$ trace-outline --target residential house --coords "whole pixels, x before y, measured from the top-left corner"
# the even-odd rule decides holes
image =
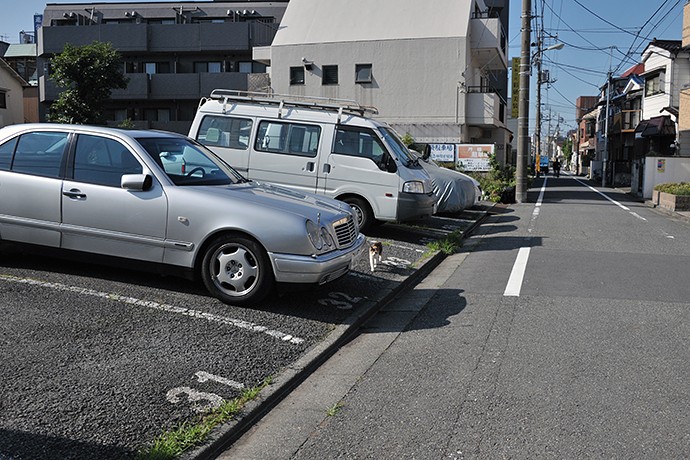
[[[23,96],[24,92],[24,88],[30,85],[20,77],[4,59],[0,58],[0,127],[20,123],[27,121],[25,117],[24,100]]]
[[[595,148],[594,144],[590,144],[590,138],[594,137],[594,124],[585,120],[585,116],[591,113],[598,103],[598,96],[579,96],[576,101],[576,121],[578,128],[575,134],[573,144],[573,152],[571,169],[579,175],[583,175],[588,174],[589,162],[593,156]],[[592,121],[592,115],[587,119]]]
[[[24,83],[23,94],[24,111],[23,120],[26,122],[38,122],[39,118],[37,73],[36,64],[37,61],[35,44],[8,44],[2,57],[5,61],[22,79]]]
[[[635,151],[637,155],[633,163],[632,192],[644,198],[651,198],[653,188],[657,183],[684,180],[690,180],[690,158],[681,158],[682,151],[679,147],[679,110],[682,88],[690,83],[690,50],[683,48],[681,40],[661,40],[653,39],[644,50],[641,61],[644,65],[644,71],[641,76],[645,78],[641,120],[636,129],[636,140]]]
[[[609,100],[610,119],[608,129],[608,164],[606,169],[608,172],[607,183],[617,186],[622,186],[626,187],[631,185],[631,173],[633,161],[635,154],[635,134],[641,118],[642,92],[645,83],[638,75],[644,72],[644,64],[637,64],[626,71],[618,77],[612,78],[611,86],[612,90]]]
[[[600,107],[596,106],[588,112],[583,115],[579,122],[578,127],[577,159],[576,172],[579,175],[590,175],[591,171],[591,161],[596,157],[597,135],[596,127],[599,117]]]
[[[350,0],[346,2],[325,2],[321,0],[291,0],[271,47],[255,49],[254,58],[270,66],[271,86],[276,93],[297,96],[349,99],[378,109],[378,118],[389,123],[402,135],[409,132],[417,143],[435,143],[458,144],[468,143],[493,144],[500,162],[510,156],[510,132],[506,126],[507,77],[506,36],[509,2],[505,0],[436,0],[430,8],[414,0]]]
[[[287,0],[263,1],[249,1],[179,2],[101,2],[57,4],[49,2],[43,14],[43,25],[38,32],[38,74],[42,121],[61,91],[50,79],[49,58],[63,51],[65,44],[86,45],[95,41],[110,42],[122,55],[125,75],[130,79],[127,89],[112,91],[112,103],[105,108],[110,124],[116,125],[127,119],[132,120],[137,127],[163,129],[187,133],[201,97],[208,96],[216,88],[244,90],[265,89],[268,85],[265,65],[252,60],[252,47],[270,45],[287,6]]]

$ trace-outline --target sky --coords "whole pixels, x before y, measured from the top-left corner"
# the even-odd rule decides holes
[[[542,116],[547,117],[550,110],[552,120],[564,119],[562,125],[570,129],[575,128],[575,102],[578,96],[594,96],[599,94],[599,89],[606,81],[606,75],[609,70],[615,75],[619,75],[640,60],[641,53],[652,39],[681,39],[683,6],[687,0],[531,0],[533,41],[537,30],[543,27],[545,35],[544,48],[552,44],[564,43],[563,49],[543,52],[543,70],[548,70],[553,83],[542,86]],[[46,2],[39,0],[20,0],[12,2],[12,7],[4,8],[0,18],[0,40],[18,44],[20,30],[33,30],[33,14],[43,12]],[[507,33],[509,41],[509,60],[520,56],[522,0],[510,0],[510,24]],[[536,74],[531,76],[530,105],[531,127],[534,123]],[[51,0],[51,3],[76,3],[68,0]]]
[[[532,20],[532,42],[536,41],[536,31],[543,27],[545,40],[542,49],[558,43],[564,43],[563,49],[543,52],[542,69],[549,71],[549,78],[554,83],[542,85],[542,117],[547,119],[550,112],[554,124],[562,117],[561,132],[576,128],[575,102],[578,96],[598,96],[610,70],[614,76],[620,75],[640,61],[642,52],[654,38],[681,40],[683,7],[687,0],[531,0],[533,15],[538,17]],[[521,55],[521,26],[522,0],[510,0],[509,60]],[[536,106],[536,73],[533,69],[530,93],[530,131],[534,130]],[[548,121],[542,125],[542,133],[548,128]]]

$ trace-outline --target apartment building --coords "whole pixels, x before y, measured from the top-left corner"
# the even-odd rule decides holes
[[[40,99],[40,117],[44,120],[51,104],[62,92],[50,79],[49,58],[63,51],[66,42],[79,47],[96,41],[109,42],[122,54],[125,75],[130,79],[127,89],[112,91],[112,103],[105,108],[110,124],[117,125],[127,118],[140,128],[162,129],[187,133],[201,97],[208,96],[213,89],[263,90],[270,86],[265,65],[252,60],[252,47],[271,45],[288,3],[287,0],[267,1],[251,1],[175,2],[69,3],[61,4],[49,3],[44,10],[43,25],[38,32],[38,79]]]
[[[510,152],[510,132],[507,127],[507,50],[508,0],[437,0],[430,6],[414,0],[350,0],[346,2],[326,2],[322,0],[291,0],[271,47],[255,49],[254,58],[270,67],[271,86],[276,93],[331,98],[351,99],[378,109],[377,117],[389,123],[401,134],[410,133],[417,143],[459,144],[494,144],[497,158],[504,163]]]

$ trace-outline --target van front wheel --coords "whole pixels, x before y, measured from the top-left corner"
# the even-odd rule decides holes
[[[360,198],[354,197],[347,197],[342,200],[351,206],[354,211],[359,223],[360,231],[364,232],[370,228],[374,223],[375,221],[373,213],[368,203]]]

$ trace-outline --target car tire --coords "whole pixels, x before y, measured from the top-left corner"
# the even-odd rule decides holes
[[[357,197],[347,197],[342,200],[351,206],[358,220],[360,231],[364,232],[372,227],[376,221],[370,206],[365,200]]]
[[[240,306],[259,302],[269,295],[274,285],[273,275],[268,257],[262,246],[252,239],[239,235],[221,235],[212,240],[204,255],[201,268],[202,281],[209,292],[224,303]]]

